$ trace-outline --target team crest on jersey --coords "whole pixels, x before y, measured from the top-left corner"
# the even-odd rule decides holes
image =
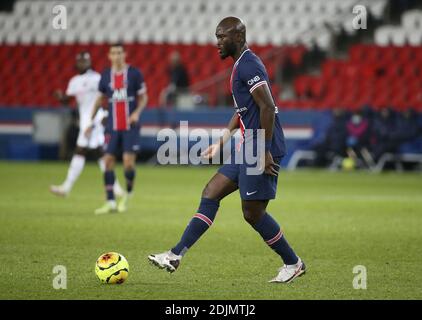
[[[123,88],[119,89],[115,89],[113,92],[112,99],[115,100],[127,100],[127,92],[126,88]]]
[[[248,82],[248,85],[252,85],[260,80],[260,77],[259,76],[255,76],[255,77],[249,80],[248,80],[247,84]]]

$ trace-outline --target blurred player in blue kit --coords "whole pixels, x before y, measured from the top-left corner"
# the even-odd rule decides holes
[[[108,56],[111,63],[111,67],[104,70],[101,76],[98,87],[101,94],[95,102],[94,109],[91,116],[91,121],[94,121],[96,114],[103,102],[103,99],[107,98],[109,115],[106,127],[105,144],[105,164],[104,181],[107,201],[103,206],[94,211],[97,214],[105,214],[115,212],[123,212],[127,210],[128,202],[132,196],[135,177],[135,172],[136,156],[140,149],[140,116],[148,100],[145,81],[140,70],[126,63],[125,51],[123,45],[119,44],[114,44],[110,46]],[[126,180],[126,192],[117,204],[113,187],[116,179],[114,170],[116,161],[116,156],[123,151],[123,161],[124,173]],[[89,137],[92,133],[92,125],[84,132]]]

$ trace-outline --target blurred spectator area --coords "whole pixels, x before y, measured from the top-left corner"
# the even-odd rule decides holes
[[[184,99],[181,103],[213,107],[233,105],[228,82],[232,64],[231,59],[220,61],[215,44],[215,26],[222,17],[232,14],[241,17],[247,25],[247,40],[252,50],[260,56],[266,66],[271,82],[271,88],[277,105],[284,109],[309,109],[324,110],[338,107],[355,111],[363,105],[369,105],[376,110],[389,107],[399,111],[409,107],[422,111],[422,10],[418,9],[419,1],[405,0],[276,0],[258,1],[212,0],[151,1],[147,0],[99,1],[25,1],[16,1],[11,12],[0,12],[0,78],[0,106],[58,107],[59,103],[51,95],[56,88],[64,89],[74,72],[74,58],[77,52],[87,49],[92,55],[94,69],[101,72],[109,63],[107,58],[108,44],[118,41],[124,42],[127,53],[127,62],[143,70],[149,93],[149,109],[161,106],[160,95],[170,82],[168,59],[172,52],[179,51],[182,64],[186,67],[190,84],[188,91],[192,100]],[[370,30],[360,32],[352,27],[353,8],[357,3],[367,8]],[[52,7],[58,4],[67,7],[67,25],[65,31],[52,28]]]
[[[422,47],[406,46],[399,47],[395,46],[384,46],[357,44],[350,48],[347,59],[328,59],[323,62],[320,71],[320,75],[300,75],[294,81],[294,88],[297,99],[292,101],[285,101],[281,104],[290,107],[311,107],[317,109],[340,107],[355,111],[364,105],[370,105],[377,110],[387,107],[392,107],[397,110],[403,110],[411,106],[422,112]]]
[[[82,50],[86,50],[91,53],[94,69],[101,71],[109,64],[107,54],[109,48],[107,44],[97,45],[99,44],[37,45],[0,45],[0,60],[2,64],[0,71],[2,82],[0,86],[0,104],[4,105],[58,107],[59,103],[54,98],[52,94],[55,89],[60,88],[65,89],[69,80],[75,73],[74,64],[76,54]],[[149,107],[156,107],[159,103],[159,93],[169,84],[168,65],[168,57],[174,51],[178,51],[186,68],[193,87],[205,83],[216,74],[222,74],[224,79],[218,82],[211,81],[211,85],[206,85],[198,92],[207,95],[206,103],[211,106],[223,102],[217,97],[225,94],[229,95],[228,73],[233,62],[229,60],[221,61],[215,45],[181,44],[124,44],[127,52],[127,61],[131,64],[140,68],[144,74],[149,94]],[[276,48],[271,45],[263,46],[253,45],[252,49],[259,55],[265,57],[268,53],[277,50],[282,53],[283,57],[297,66],[302,64],[306,49],[302,46],[289,46]],[[274,79],[282,59],[264,59],[270,77]],[[276,95],[279,89],[275,83],[273,89]]]
[[[277,103],[282,105],[282,95],[291,97],[290,82],[300,72],[306,72],[306,66],[315,64],[319,59],[312,59],[312,52],[326,53],[332,50],[337,37],[343,34],[353,37],[357,32],[351,25],[355,0],[270,0],[259,2],[252,0],[237,1],[233,0],[164,0],[156,1],[142,0],[102,1],[98,0],[58,1],[16,1],[12,12],[0,12],[0,53],[1,69],[0,104],[11,106],[18,105],[50,107],[58,105],[51,96],[51,91],[59,87],[64,88],[73,73],[74,54],[83,49],[91,52],[95,69],[101,71],[107,64],[107,43],[124,42],[128,52],[128,62],[143,69],[149,91],[149,107],[159,106],[159,94],[169,81],[166,71],[169,53],[176,50],[181,53],[182,63],[187,66],[190,83],[190,92],[198,98],[195,103],[211,106],[222,105],[231,105],[228,78],[232,64],[231,60],[221,61],[216,51],[215,28],[220,19],[228,15],[241,16],[247,27],[247,40],[251,47],[264,61],[272,82],[272,90]],[[370,19],[382,20],[388,6],[388,0],[362,0],[358,4],[366,5]],[[53,29],[53,8],[56,4],[66,7],[66,29]]]

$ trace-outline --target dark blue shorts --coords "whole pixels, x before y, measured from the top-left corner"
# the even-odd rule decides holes
[[[276,195],[278,177],[272,176],[264,173],[259,175],[248,175],[246,169],[251,166],[244,164],[233,164],[224,164],[218,171],[238,185],[239,191],[242,200],[267,200],[274,199]],[[275,163],[280,164],[282,159],[281,157],[273,159]]]
[[[137,128],[132,128],[126,131],[119,131],[111,130],[105,133],[105,140],[104,149],[105,153],[114,154],[112,155],[117,155],[121,152],[126,153],[138,153],[140,149],[140,138],[139,127],[135,127]]]

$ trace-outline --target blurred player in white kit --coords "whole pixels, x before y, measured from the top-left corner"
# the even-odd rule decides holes
[[[75,152],[72,158],[67,174],[66,180],[60,185],[50,185],[50,191],[54,194],[60,196],[67,196],[84,168],[86,155],[89,150],[95,150],[100,157],[98,163],[102,172],[106,171],[103,157],[104,129],[102,122],[107,116],[107,111],[100,109],[97,113],[93,122],[91,122],[91,117],[94,105],[96,100],[100,94],[98,88],[101,75],[91,68],[91,60],[89,52],[83,51],[76,55],[76,68],[79,74],[72,77],[69,82],[66,92],[64,93],[60,90],[55,91],[55,95],[58,100],[66,106],[72,97],[76,98],[79,114],[79,134],[77,140]],[[117,196],[121,196],[125,193],[116,179],[114,186],[114,191]],[[90,136],[85,135],[86,129],[92,124],[93,127]]]

